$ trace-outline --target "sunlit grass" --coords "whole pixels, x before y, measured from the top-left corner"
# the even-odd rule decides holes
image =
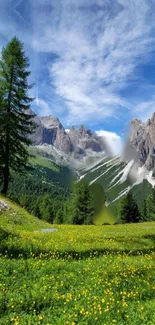
[[[55,325],[68,324],[109,325],[113,324],[124,325],[142,325],[155,325],[155,319],[155,223],[150,223],[108,226],[56,226],[59,231],[52,233],[33,232],[38,229],[50,227],[49,225],[35,218],[17,206],[9,203],[11,209],[0,214],[0,228],[2,232],[0,267],[0,299],[1,317],[0,324],[10,324],[23,325],[32,324]]]

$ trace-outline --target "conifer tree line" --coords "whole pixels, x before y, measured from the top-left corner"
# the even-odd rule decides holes
[[[90,186],[86,181],[75,182],[72,186],[71,190],[66,192],[65,188],[59,187],[53,187],[52,183],[41,183],[38,177],[19,175],[14,173],[13,178],[14,181],[10,184],[8,193],[9,197],[28,210],[32,214],[39,218],[55,224],[72,224],[79,225],[86,224],[84,225],[94,224],[96,218],[105,207],[106,197],[105,193],[101,185],[97,183]],[[138,206],[131,191],[117,202],[117,208],[114,215],[114,223],[135,223],[155,220],[155,190],[153,187],[150,195],[146,198]],[[108,221],[105,221],[103,216],[103,223],[101,219],[100,224],[108,224]],[[33,172],[35,176],[35,168]]]
[[[30,105],[33,99],[29,95],[29,91],[32,87],[28,81],[30,75],[29,66],[29,62],[24,52],[24,46],[15,36],[2,51],[0,63],[0,174],[2,182],[2,187],[1,191],[5,196],[7,194],[11,171],[19,172],[23,167],[27,167],[29,158],[28,147],[31,143],[31,142],[27,135],[34,133],[35,125],[32,119],[33,116],[27,113],[30,108]]]
[[[71,193],[67,203],[64,215],[64,221],[65,223],[76,224],[80,225],[84,224],[86,225],[93,224],[95,216],[99,213],[102,208],[104,208],[105,202],[105,194],[103,189],[101,185],[99,184],[94,184],[91,186],[89,186],[88,182],[84,181],[74,183]]]
[[[117,216],[119,220],[123,223],[127,223],[142,222],[148,221],[155,220],[155,188],[153,187],[150,194],[142,201],[140,206],[139,208],[135,200],[131,191],[126,195],[119,200],[117,207]]]

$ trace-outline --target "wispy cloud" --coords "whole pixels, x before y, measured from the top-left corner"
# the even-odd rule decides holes
[[[82,0],[75,2],[68,0],[61,2],[53,0],[52,5],[51,15],[46,22],[41,18],[37,17],[40,27],[33,42],[33,47],[43,52],[53,52],[57,54],[58,58],[48,66],[51,79],[51,85],[54,85],[56,94],[62,98],[68,106],[68,115],[67,119],[75,123],[75,121],[94,121],[104,119],[110,116],[122,116],[126,109],[133,109],[132,104],[120,95],[120,90],[127,85],[130,80],[136,78],[135,69],[141,62],[147,60],[151,52],[155,47],[155,40],[152,33],[155,27],[155,14],[152,13],[155,8],[153,1],[143,0],[129,0],[101,1],[95,0],[82,2]]]
[[[49,105],[46,101],[42,99],[36,98],[34,102],[35,106],[36,106],[37,114],[41,116],[43,115],[45,116],[52,115],[52,111],[50,106]]]
[[[15,34],[25,42],[26,48],[31,57],[32,74],[36,84],[35,93],[38,110],[41,115],[53,114],[63,116],[63,122],[67,125],[84,123],[91,125],[101,123],[110,117],[121,121],[133,116],[144,114],[143,106],[153,108],[152,98],[147,104],[144,96],[139,101],[144,102],[140,105],[138,99],[136,105],[132,105],[132,95],[122,96],[122,90],[127,88],[131,81],[136,81],[138,77],[136,68],[149,60],[152,52],[155,48],[155,4],[154,0],[80,0],[76,1],[68,0],[61,1],[55,0],[27,0],[27,7],[24,0],[5,0],[5,10],[0,3],[0,29],[4,39],[10,38]]]
[[[139,118],[140,119],[142,119],[145,123],[147,120],[147,119],[151,118],[152,115],[155,111],[155,95],[150,99],[152,100],[140,102],[135,108],[135,116]]]
[[[96,131],[96,134],[99,136],[103,137],[109,147],[112,151],[112,152],[114,155],[119,154],[122,150],[123,146],[123,142],[121,137],[117,134],[115,132],[111,132],[103,130],[98,130],[100,131]]]

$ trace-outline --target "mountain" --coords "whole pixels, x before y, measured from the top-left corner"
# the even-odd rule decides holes
[[[45,146],[45,152],[48,146],[49,148],[48,150],[49,152],[51,147],[51,153],[54,149],[56,151],[56,155],[59,153],[68,155],[73,158],[80,159],[84,157],[93,155],[93,153],[101,153],[106,150],[108,150],[107,146],[102,137],[100,137],[93,133],[82,125],[79,129],[72,126],[68,133],[66,131],[61,123],[57,117],[51,116],[40,117],[36,115],[34,119],[37,126],[35,133],[31,137],[34,146],[42,146],[43,150]]]
[[[78,175],[78,180],[87,180],[90,186],[94,183],[100,183],[103,187],[105,191],[106,197],[106,204],[112,212],[116,215],[116,207],[119,199],[126,194],[131,190],[136,201],[140,207],[142,202],[148,195],[151,191],[152,185],[155,184],[155,180],[151,176],[150,172],[145,169],[140,167],[134,163],[134,159],[132,159],[127,163],[123,161],[120,156],[112,157],[108,157],[106,156],[94,164],[86,165],[86,164],[79,169],[77,173]]]
[[[155,180],[154,176],[155,166],[155,112],[151,118],[144,125],[141,120],[133,119],[131,122],[131,126],[128,139],[122,156],[113,157],[109,157],[106,155],[99,161],[89,165],[83,165],[78,171],[78,176],[79,180],[84,179],[88,181],[90,185],[97,182],[101,184],[105,189],[107,200],[107,205],[114,210],[120,198],[126,194],[131,190],[140,208],[142,200],[143,200],[147,197],[151,190],[152,186],[155,186]]]
[[[131,121],[131,125],[130,132],[125,150],[123,156],[126,161],[127,158],[127,160],[131,159],[131,156],[137,162],[140,167],[145,166],[148,171],[153,170],[154,172],[155,166],[155,113],[153,113],[152,118],[147,120],[148,121],[144,124],[141,120],[134,119]]]
[[[82,124],[79,129],[76,129],[73,125],[71,128],[68,134],[71,141],[73,145],[75,151],[81,150],[79,151],[82,152],[83,152],[88,149],[89,151],[89,149],[95,152],[101,152],[105,149],[105,145],[103,142],[102,138],[98,136],[94,133],[94,135],[90,130],[86,129]]]
[[[116,207],[119,199],[131,190],[137,203],[141,208],[141,202],[147,197],[155,183],[155,179],[153,177],[154,167],[153,151],[154,153],[155,135],[154,131],[155,123],[155,113],[152,118],[145,124],[138,120],[132,120],[130,134],[122,157],[118,156],[112,157],[110,150],[106,144],[106,140],[98,136],[89,130],[83,125],[79,128],[71,127],[71,129],[66,131],[58,118],[52,116],[44,117],[34,117],[38,127],[32,137],[33,145],[29,151],[36,157],[29,160],[33,166],[33,171],[25,172],[25,175],[13,175],[9,191],[9,197],[24,206],[27,206],[30,212],[36,210],[35,215],[38,215],[38,209],[40,209],[40,202],[47,192],[49,196],[46,205],[50,206],[51,201],[53,206],[53,220],[55,220],[56,212],[62,207],[70,192],[70,185],[73,180],[81,181],[82,179],[87,180],[90,186],[94,183],[100,183],[104,188],[106,195],[106,204],[112,212],[116,215]]]
[[[73,150],[73,146],[71,141],[68,135],[58,118],[51,116],[45,117],[41,117],[37,116],[33,119],[37,125],[36,131],[35,132],[31,137],[32,141],[34,145],[39,145],[48,144],[53,146],[57,149],[67,154],[72,152]]]
[[[61,123],[58,118],[52,116],[44,117],[35,116],[34,120],[37,125],[36,131],[31,137],[33,144],[29,149],[31,155],[30,160],[31,169],[23,170],[23,173],[12,173],[10,184],[9,183],[8,197],[18,203],[29,211],[34,213],[34,215],[52,222],[61,216],[62,216],[63,207],[70,194],[71,186],[72,182],[77,179],[79,167],[84,164],[90,165],[89,164],[102,158],[105,154],[104,150],[106,146],[100,137],[90,131],[83,126],[78,129],[73,127],[67,132]],[[34,114],[33,111],[29,111],[29,114]]]
[[[28,211],[41,219],[43,219],[52,223],[56,218],[59,211],[62,211],[64,205],[70,193],[70,186],[72,181],[76,179],[76,175],[74,175],[74,171],[65,164],[57,164],[54,159],[53,155],[49,154],[43,150],[34,146],[30,148],[30,152],[31,156],[29,161],[31,167],[27,170],[23,169],[21,173],[16,172],[12,173],[8,191],[7,195],[9,198],[28,210]]]
[[[104,188],[106,192],[107,201],[107,205],[112,206],[117,205],[118,200],[130,190],[132,190],[135,194],[136,200],[140,203],[148,194],[151,190],[151,187],[155,185],[155,179],[153,178],[154,158],[153,154],[155,146],[155,113],[152,118],[145,124],[136,119],[131,121],[131,128],[128,140],[122,157],[118,156],[112,158],[110,150],[107,146],[105,140],[89,130],[83,125],[78,129],[72,126],[70,130],[66,131],[58,119],[52,116],[44,117],[40,117],[36,116],[36,121],[38,127],[32,139],[34,144],[43,152],[49,156],[52,161],[59,165],[71,165],[75,172],[77,180],[86,179],[90,185],[98,181]],[[141,195],[136,194],[143,188]]]

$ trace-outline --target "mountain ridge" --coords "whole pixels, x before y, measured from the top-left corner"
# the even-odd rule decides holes
[[[94,132],[82,125],[78,128],[72,126],[68,132],[65,129],[60,121],[57,117],[51,115],[47,116],[41,116],[35,115],[34,120],[37,126],[35,131],[30,137],[34,146],[45,146],[49,145],[54,149],[58,150],[64,154],[69,155],[76,159],[81,159],[88,156],[105,152],[105,151],[111,154],[110,147],[109,149],[103,137],[99,136]],[[32,110],[28,114],[34,114]]]
[[[147,170],[155,170],[155,113],[153,113],[152,117],[145,122],[147,123],[143,123],[141,120],[135,119],[131,120],[131,126],[128,139],[127,138],[127,143],[124,150],[123,157],[123,158],[128,160],[132,158],[137,162],[140,167],[145,166]]]

